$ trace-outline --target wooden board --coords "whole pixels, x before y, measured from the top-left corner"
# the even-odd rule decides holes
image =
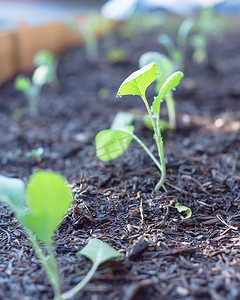
[[[81,43],[84,41],[81,35],[76,33],[64,24],[62,23],[57,23],[35,27],[28,27],[23,22],[19,22],[16,31],[7,33],[0,34],[0,84],[4,83],[18,73],[29,71],[34,69],[33,61],[33,57],[38,50],[46,49],[54,53],[59,53],[68,48]],[[111,22],[104,20],[100,17],[98,25],[95,31],[98,36],[104,35],[109,30],[109,26],[106,25],[106,22]],[[83,23],[87,21],[87,16],[81,16],[76,20]]]

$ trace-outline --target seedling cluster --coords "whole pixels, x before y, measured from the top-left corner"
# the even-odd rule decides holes
[[[176,43],[167,34],[163,33],[158,36],[158,42],[166,49],[168,56],[156,51],[151,51],[143,54],[139,60],[139,70],[135,71],[122,82],[117,93],[118,98],[127,95],[136,95],[141,98],[146,109],[146,113],[141,118],[147,127],[152,130],[155,147],[148,148],[135,133],[134,121],[140,117],[127,112],[117,113],[109,129],[103,130],[96,135],[96,155],[102,162],[107,162],[117,158],[127,151],[134,139],[149,156],[160,172],[159,179],[155,186],[154,191],[167,190],[165,185],[166,169],[162,131],[167,128],[175,130],[177,127],[175,101],[173,92],[180,82],[184,75],[180,70],[184,70],[184,58],[188,36],[192,33],[191,42],[194,48],[193,59],[199,63],[205,63],[207,59],[207,46],[206,38],[209,25],[212,21],[212,14],[203,12],[196,24],[192,18],[185,19],[178,29]],[[61,281],[54,249],[54,234],[61,223],[66,216],[73,202],[73,197],[70,186],[61,175],[53,172],[40,170],[42,158],[44,152],[44,148],[37,148],[27,153],[26,157],[35,157],[37,165],[39,170],[31,176],[26,186],[22,180],[0,176],[0,201],[9,206],[14,212],[16,218],[26,232],[45,270],[54,291],[54,300],[69,299],[81,290],[90,280],[101,264],[110,259],[124,256],[105,243],[97,239],[91,239],[87,245],[78,253],[88,258],[92,263],[92,267],[83,279],[69,291],[63,293],[61,289]],[[31,79],[22,75],[17,76],[15,83],[15,88],[24,94],[28,102],[28,107],[16,112],[16,119],[26,112],[33,116],[38,116],[39,98],[42,87],[47,84],[57,91],[59,86],[57,74],[58,60],[48,51],[44,50],[37,53],[34,58],[34,63],[36,67]],[[99,15],[93,15],[88,18],[86,23],[72,23],[67,24],[84,39],[88,60],[93,63],[97,62],[98,56],[97,26],[99,22]],[[107,59],[111,64],[126,62],[129,58],[125,49],[118,47],[108,52]],[[134,15],[121,29],[123,35],[135,34],[138,29],[134,25],[136,20]],[[192,214],[191,209],[177,202],[174,207],[182,219],[190,218]],[[151,102],[145,93],[149,86],[155,82],[156,95]],[[161,105],[164,100],[166,104],[168,113],[168,122],[161,119]],[[99,90],[98,97],[103,100],[109,97],[109,89],[105,87]],[[162,23],[163,19],[156,19],[150,24],[153,28],[157,24]],[[157,149],[157,156],[149,149]]]

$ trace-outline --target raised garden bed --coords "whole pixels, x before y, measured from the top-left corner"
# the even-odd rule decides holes
[[[40,114],[35,119],[25,115],[17,123],[11,119],[14,111],[25,104],[25,98],[13,89],[13,80],[1,87],[0,112],[0,142],[1,174],[27,180],[36,167],[34,159],[26,158],[25,154],[35,148],[45,147],[42,168],[57,171],[64,175],[73,186],[75,201],[70,213],[55,235],[56,250],[61,276],[64,280],[63,289],[67,290],[85,275],[91,264],[83,257],[76,257],[76,252],[82,248],[92,236],[107,242],[116,249],[128,256],[123,259],[102,265],[91,281],[74,299],[238,299],[240,295],[239,209],[240,163],[240,101],[239,74],[240,59],[239,54],[240,40],[236,38],[236,33],[228,33],[220,42],[209,41],[209,65],[199,67],[191,61],[191,47],[187,49],[185,76],[176,92],[178,128],[176,132],[164,131],[164,143],[167,168],[166,192],[152,193],[159,176],[158,171],[146,154],[134,143],[124,155],[108,164],[96,159],[94,138],[99,131],[109,127],[115,114],[120,110],[143,113],[144,107],[139,97],[114,98],[121,83],[129,74],[138,69],[138,58],[143,52],[161,49],[156,40],[157,31],[146,33],[131,40],[118,37],[109,43],[106,39],[100,43],[100,60],[95,64],[87,63],[84,48],[76,48],[62,55],[59,67],[60,92],[55,93],[45,86],[40,99]],[[9,209],[0,204],[0,241],[0,298],[15,299],[52,299],[53,291],[25,233],[17,223]],[[105,59],[107,51],[115,42],[128,50],[128,62],[111,65]],[[193,213],[191,219],[182,221],[173,205],[178,201],[191,208]],[[136,124],[136,133],[142,135],[146,144],[150,146],[152,142],[152,134],[139,120]],[[105,100],[98,98],[99,90],[106,86],[111,93]],[[139,241],[143,251],[131,252]],[[153,96],[153,89],[148,90],[149,97]]]

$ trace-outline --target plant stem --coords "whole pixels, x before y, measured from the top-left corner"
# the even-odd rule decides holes
[[[161,177],[154,190],[157,191],[159,191],[162,186],[164,190],[166,193],[167,191],[167,190],[165,186],[164,187],[164,183],[166,176],[166,167],[164,154],[163,147],[163,141],[161,135],[157,136],[157,141],[156,141],[158,149],[158,153],[160,158],[161,166]]]
[[[53,261],[55,260],[55,255],[54,258],[54,259],[53,259],[49,261],[48,260],[44,254],[36,239],[34,235],[30,230],[26,229],[27,234],[34,247],[35,250],[44,267],[47,274],[50,282],[54,290],[54,300],[60,300],[62,299],[61,296],[59,279],[58,272],[56,272],[57,266],[56,264],[53,268]],[[52,259],[52,255],[50,252],[50,256]],[[52,249],[51,252],[53,251]]]
[[[164,158],[163,161],[161,158],[164,157],[163,148],[160,152],[160,149],[158,149],[159,155],[162,163],[160,164],[159,162],[152,153],[142,141],[134,134],[127,130],[121,130],[132,136],[135,141],[144,149],[156,165],[160,171],[161,175],[161,178],[155,188],[155,191],[158,191],[162,186],[164,190],[167,191],[164,185],[163,184],[165,180],[166,174],[165,162]],[[162,144],[162,141],[161,142]]]
[[[166,168],[164,154],[163,147],[163,143],[159,126],[159,115],[158,117],[157,115],[158,119],[157,125],[154,120],[150,109],[146,98],[144,93],[142,98],[144,102],[151,120],[154,131],[154,138],[156,142],[159,156],[160,160],[160,164],[148,149],[134,134],[132,135],[135,140],[139,143],[150,156],[153,160],[160,170],[161,174],[161,178],[157,185],[156,185],[154,190],[156,191],[160,190],[161,187],[163,187],[164,191],[168,191],[167,190],[164,185],[163,186],[165,180],[166,174]],[[142,143],[143,145],[140,144]]]
[[[162,167],[158,160],[155,157],[152,153],[147,147],[135,134],[130,132],[131,131],[120,129],[123,131],[127,133],[132,136],[135,141],[144,149],[153,161],[157,166],[160,171],[161,173],[162,171]]]
[[[83,279],[82,281],[77,284],[77,285],[67,292],[62,294],[61,297],[62,300],[68,299],[72,297],[77,293],[90,281],[97,269],[99,265],[98,263],[94,263],[91,268],[87,274]]]
[[[59,273],[57,265],[57,263],[54,251],[53,245],[50,245],[48,249],[49,255],[50,253],[49,264],[51,269],[54,276],[54,278],[52,278],[52,283],[54,290],[54,300],[61,300],[62,298],[61,299],[60,281]]]

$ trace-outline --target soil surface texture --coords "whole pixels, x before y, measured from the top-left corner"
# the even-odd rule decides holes
[[[228,33],[218,40],[209,40],[209,63],[201,67],[191,60],[192,48],[188,45],[185,60],[184,77],[174,94],[177,105],[177,117],[178,127],[176,131],[165,130],[163,134],[167,170],[166,191],[152,192],[159,178],[158,170],[146,153],[134,141],[127,152],[116,160],[104,163],[97,158],[95,152],[95,136],[100,130],[109,128],[117,111],[126,111],[141,115],[145,112],[143,103],[139,96],[128,96],[116,99],[117,90],[124,79],[138,68],[138,59],[145,51],[164,51],[156,41],[158,30],[140,34],[130,40],[119,35],[108,37],[99,43],[99,60],[93,64],[87,61],[84,47],[75,48],[61,55],[58,71],[61,89],[55,92],[45,85],[40,96],[38,117],[23,116],[16,122],[12,117],[15,111],[26,104],[24,96],[14,89],[14,81],[10,81],[0,88],[0,157],[1,175],[20,178],[26,181],[37,168],[35,158],[26,158],[26,153],[38,147],[45,148],[41,167],[59,172],[72,184],[75,201],[67,217],[54,236],[56,253],[62,280],[62,291],[67,291],[85,276],[91,265],[87,259],[75,254],[92,238],[99,238],[126,255],[123,259],[113,260],[101,265],[91,281],[74,299],[125,299],[240,299],[240,246],[239,231],[240,209],[240,91],[239,77],[240,63],[239,51],[240,47],[239,33]],[[53,292],[42,266],[24,232],[17,222],[12,212],[4,205],[0,203],[0,299],[52,299]],[[156,156],[157,151],[152,138],[152,133],[140,120],[135,122],[135,132]],[[127,61],[110,65],[106,58],[108,50],[117,46],[124,47],[128,53]],[[177,201],[192,209],[192,218],[182,220],[174,206]],[[147,92],[148,99],[153,99],[155,88],[151,86]],[[103,87],[110,91],[106,98],[100,97]],[[167,119],[166,109],[163,102],[162,118]]]

